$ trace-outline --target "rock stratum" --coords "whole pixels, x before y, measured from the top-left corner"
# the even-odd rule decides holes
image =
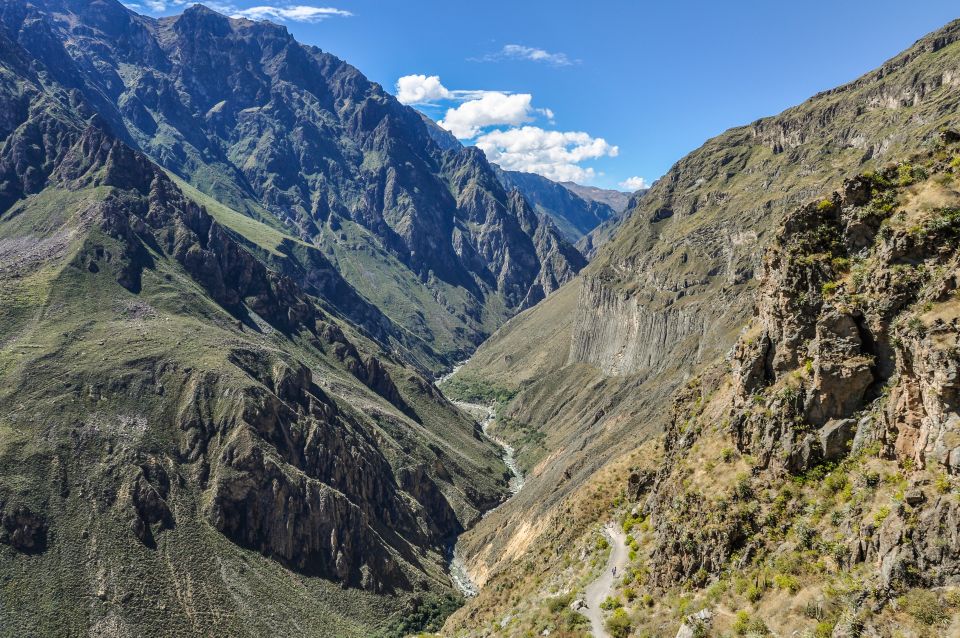
[[[160,21],[138,15],[113,0],[31,0],[0,5],[0,554],[0,634],[13,636],[398,635],[433,627],[459,603],[445,566],[451,540],[507,496],[509,473],[493,444],[431,385],[432,374],[471,349],[508,316],[536,302],[574,276],[586,261],[517,191],[507,192],[477,149],[441,149],[420,118],[344,62],[313,47],[302,46],[278,25],[227,18],[199,5]]]
[[[604,516],[620,515],[636,543],[637,563],[621,598],[635,631],[673,636],[691,601],[678,608],[679,596],[722,611],[714,630],[760,633],[760,620],[779,636],[796,630],[844,633],[861,621],[880,636],[892,617],[909,621],[907,610],[926,605],[950,617],[951,601],[928,588],[956,584],[948,542],[936,550],[912,549],[911,508],[894,515],[908,492],[919,517],[950,521],[948,500],[917,495],[914,486],[952,476],[952,354],[893,334],[921,307],[949,304],[954,249],[950,226],[960,69],[959,25],[953,22],[865,76],[777,115],[719,135],[680,161],[642,197],[636,197],[612,240],[603,246],[580,276],[533,309],[509,321],[450,382],[464,396],[484,393],[502,400],[498,434],[514,445],[529,481],[523,493],[469,531],[461,541],[474,557],[468,567],[485,578],[488,587],[448,622],[448,629],[472,635],[482,623],[511,618],[508,636],[532,629],[583,631],[576,618],[549,603],[575,589],[587,572],[570,565],[596,553],[594,524]],[[862,461],[904,489],[899,501],[835,520],[863,540],[856,577],[882,590],[867,603],[822,604],[825,583],[838,581],[792,572],[773,558],[796,549],[786,527],[768,527],[752,502],[802,475],[806,491],[821,486],[838,466],[849,469]],[[859,305],[837,307],[833,295],[855,266],[863,268]],[[783,373],[808,374],[789,407],[763,398],[767,388],[782,390]],[[947,351],[957,331],[946,316],[938,327]],[[724,432],[690,449],[683,441],[707,430]],[[814,563],[829,551],[815,540],[802,560]],[[925,234],[928,215],[945,228],[937,240]],[[778,247],[804,255],[774,267]],[[813,601],[805,618],[806,599],[785,600],[808,586]],[[849,553],[837,567],[839,580],[849,577]],[[867,418],[883,397],[886,416]],[[898,235],[903,218],[910,221],[911,239]],[[808,507],[819,507],[812,491],[802,492]],[[597,519],[578,512],[589,506],[601,509]],[[737,382],[725,370],[728,352],[733,361]],[[750,569],[752,581],[737,580],[735,571]],[[868,462],[850,452],[850,447],[872,453]],[[802,233],[817,218],[814,239]],[[812,530],[823,521],[815,517],[802,523]],[[621,474],[619,485],[609,476],[615,467]],[[869,309],[866,289],[878,297]],[[879,536],[880,520],[893,527]],[[863,533],[872,515],[874,532]]]

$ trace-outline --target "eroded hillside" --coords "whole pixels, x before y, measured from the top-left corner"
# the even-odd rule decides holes
[[[617,234],[578,279],[531,311],[512,319],[452,381],[461,392],[503,399],[499,431],[514,443],[529,475],[525,492],[485,520],[462,541],[473,546],[473,569],[501,587],[510,587],[506,565],[535,556],[539,547],[558,528],[546,521],[568,508],[580,487],[594,482],[599,470],[668,428],[672,397],[690,378],[729,352],[751,316],[763,251],[780,237],[780,224],[789,210],[842,185],[844,179],[941,145],[940,131],[956,124],[960,54],[956,41],[960,28],[954,22],[855,82],[817,96],[792,110],[719,135],[679,162],[639,200]],[[473,613],[486,605],[483,593],[464,613]],[[535,347],[527,344],[530,335],[551,336]],[[570,542],[587,527],[567,531]]]

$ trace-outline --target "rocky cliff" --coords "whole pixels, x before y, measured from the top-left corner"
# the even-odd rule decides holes
[[[528,471],[527,491],[468,533],[464,543],[474,543],[475,570],[495,575],[505,562],[530,556],[544,530],[531,530],[527,522],[565,510],[576,490],[626,451],[624,441],[641,444],[668,426],[670,397],[694,375],[730,351],[750,317],[765,249],[778,239],[778,227],[789,212],[871,168],[879,174],[886,165],[941,144],[941,130],[957,126],[958,23],[952,23],[856,81],[820,95],[779,115],[722,134],[680,161],[644,195],[636,200],[613,240],[602,248],[579,278],[535,309],[512,320],[458,375],[461,388],[494,387],[510,399],[501,411],[502,434],[515,443]],[[867,354],[839,365],[858,345],[851,336],[848,350],[824,351],[817,383],[828,389],[843,379],[856,379],[867,398],[880,387]],[[847,418],[851,400],[811,393],[809,410],[824,422]],[[542,332],[567,341],[566,357],[554,343],[533,349],[521,347],[518,338]],[[506,530],[523,530],[524,543],[500,544]],[[858,323],[847,317],[830,329],[849,332]],[[561,326],[558,315],[573,313]]]
[[[437,143],[418,113],[402,105],[350,65],[314,47],[300,45],[284,28],[270,23],[230,19],[197,4],[178,16],[157,20],[137,15],[114,1],[34,0],[4,4],[0,16],[6,38],[22,47],[22,55],[43,65],[65,90],[74,91],[116,137],[216,201],[316,247],[368,304],[359,303],[353,295],[327,295],[325,300],[387,347],[399,349],[424,368],[439,370],[472,349],[509,315],[543,298],[547,281],[564,282],[584,264],[580,255],[552,228],[552,240],[533,237],[540,225],[523,222],[481,152]],[[302,264],[305,279],[313,279],[312,264]]]
[[[735,346],[728,375],[707,374],[681,394],[666,440],[667,456],[644,506],[651,527],[648,586],[668,590],[685,581],[699,587],[728,578],[737,570],[760,573],[750,594],[753,622],[779,634],[816,620],[831,627],[833,635],[886,635],[894,625],[948,636],[960,620],[954,591],[960,572],[955,539],[949,528],[956,515],[957,346],[960,330],[956,315],[958,182],[954,172],[957,134],[948,131],[930,153],[847,181],[841,191],[788,215],[777,241],[764,258],[754,317]],[[802,621],[801,598],[820,604],[822,617]],[[711,464],[714,490],[703,491],[705,477],[691,468]],[[818,558],[821,567],[804,566],[802,555]],[[846,589],[836,593],[837,583],[847,580]]]
[[[4,3],[0,39],[0,512],[0,578],[6,583],[0,607],[0,635],[277,635],[399,635],[434,625],[457,600],[445,567],[450,539],[505,497],[508,471],[478,427],[443,398],[404,352],[387,350],[373,329],[382,318],[322,253],[259,208],[237,210],[201,192],[148,157],[115,107],[123,84],[98,55],[119,54],[170,70],[157,25],[112,2]],[[569,250],[524,204],[477,186],[489,168],[465,155],[458,197],[503,199],[474,210],[529,233],[504,251]],[[495,271],[503,295],[523,304],[573,272],[540,269],[538,258],[529,257],[538,274],[528,281],[507,266]],[[210,33],[225,35],[227,19],[196,9]],[[352,323],[349,313],[366,308],[373,322]],[[487,255],[498,252],[497,231],[490,231]],[[89,38],[111,44],[110,50],[93,47]],[[156,87],[184,96],[160,81]]]

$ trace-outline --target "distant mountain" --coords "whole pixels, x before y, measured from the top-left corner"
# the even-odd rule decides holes
[[[481,152],[455,145],[433,135],[417,111],[402,105],[354,68],[331,55],[296,42],[285,29],[271,23],[229,19],[196,5],[179,16],[157,20],[135,16],[110,1],[33,0],[3,4],[3,21],[28,54],[48,66],[56,80],[85,99],[116,136],[198,190],[237,211],[293,234],[321,254],[377,313],[330,295],[326,300],[388,347],[398,347],[425,368],[436,370],[465,355],[511,314],[532,304],[570,278],[585,263],[544,217],[506,194]],[[308,288],[319,282],[302,263],[288,265]],[[32,16],[38,11],[45,16],[34,24]]]
[[[610,207],[615,213],[620,214],[627,210],[631,197],[631,193],[621,191],[581,185],[573,182],[561,182],[559,183],[583,199],[604,204]],[[637,192],[644,192],[648,189],[643,189]]]
[[[610,205],[598,199],[582,197],[567,185],[558,183],[536,174],[516,171],[506,171],[493,164],[494,169],[505,188],[519,190],[538,212],[547,215],[557,226],[567,240],[576,243],[601,224],[615,217],[619,212]],[[605,193],[600,189],[590,189],[591,193]],[[616,201],[615,195],[606,198]]]
[[[574,276],[586,261],[548,220],[516,192],[506,192],[480,150],[437,144],[422,119],[342,60],[297,42],[279,25],[227,18],[199,5],[162,20],[139,16],[114,0],[21,0],[0,3],[0,581],[4,582],[0,627],[18,635],[211,635],[394,636],[429,629],[455,605],[455,590],[446,570],[450,541],[506,495],[508,473],[495,446],[431,385],[431,376],[467,353],[512,314],[533,304]]]

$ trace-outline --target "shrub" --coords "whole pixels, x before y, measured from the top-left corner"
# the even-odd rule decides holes
[[[874,520],[877,526],[880,526],[886,518],[890,515],[891,511],[888,506],[882,506],[877,512],[874,517]]]
[[[928,626],[944,623],[950,618],[945,605],[934,591],[920,589],[910,590],[900,601],[905,611],[919,622]]]
[[[572,598],[572,594],[565,594],[547,599],[546,604],[547,609],[553,614],[559,613],[570,605]]]
[[[749,475],[745,473],[742,473],[737,476],[733,491],[735,498],[742,501],[750,500],[754,494]]]
[[[726,447],[721,450],[721,458],[724,463],[730,463],[734,459],[735,455],[734,450],[730,447]]]
[[[820,212],[825,212],[834,210],[834,202],[828,199],[824,199],[819,202],[816,209]]]
[[[951,484],[949,476],[947,474],[940,472],[936,477],[934,481],[934,486],[938,493],[945,494],[949,492],[951,488]]]
[[[622,603],[619,599],[612,596],[608,596],[600,605],[601,609],[607,610],[611,610],[618,609],[622,607]]]
[[[827,621],[820,621],[815,627],[813,633],[814,638],[832,638],[834,627],[834,623]]]
[[[840,273],[847,272],[850,267],[850,261],[848,258],[840,257],[836,257],[832,259],[832,265],[835,271]]]
[[[760,600],[763,596],[764,592],[763,588],[759,586],[754,584],[749,586],[746,591],[745,595],[748,600],[752,602],[756,602]]]
[[[777,574],[774,578],[774,582],[777,588],[788,591],[794,595],[800,588],[799,580],[795,576],[788,574]]]
[[[616,609],[606,622],[606,627],[611,636],[615,638],[625,638],[630,635],[631,622],[629,617],[623,609]]]
[[[738,611],[736,614],[735,620],[732,626],[733,631],[737,634],[741,636],[745,634],[748,628],[750,620],[748,612],[744,611]]]
[[[839,283],[835,281],[831,281],[823,284],[821,290],[821,292],[824,297],[828,297],[833,295],[839,287]]]
[[[605,550],[610,547],[607,538],[602,536],[597,540],[596,545],[596,550]]]

